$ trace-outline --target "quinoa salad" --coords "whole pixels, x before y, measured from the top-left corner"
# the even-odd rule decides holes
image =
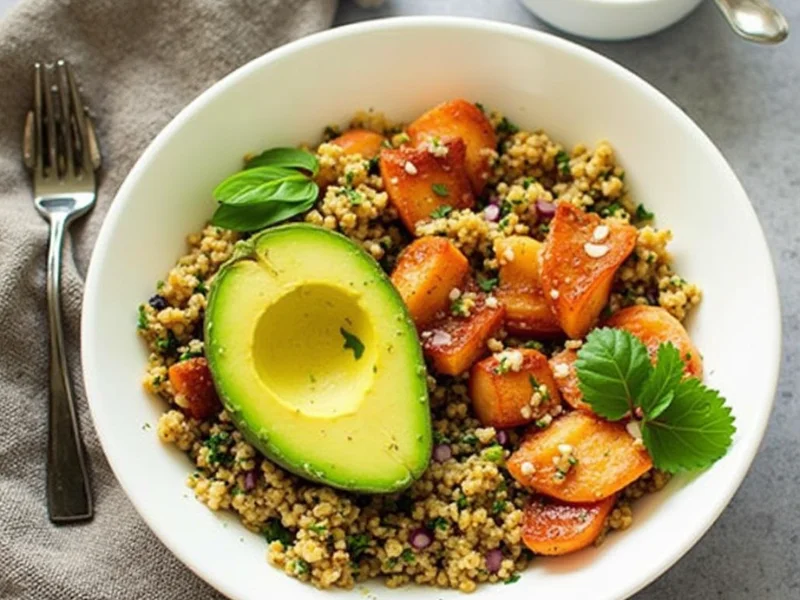
[[[139,306],[137,331],[148,351],[143,387],[165,403],[155,430],[159,441],[177,446],[191,461],[185,482],[210,510],[233,511],[247,529],[265,538],[265,560],[290,576],[320,588],[349,588],[376,577],[392,588],[414,583],[471,592],[481,583],[515,583],[539,554],[561,554],[579,546],[552,546],[553,551],[531,549],[536,533],[525,521],[533,503],[541,513],[560,497],[574,499],[569,477],[585,463],[579,443],[559,443],[546,478],[534,459],[537,440],[571,417],[586,415],[575,380],[565,381],[586,354],[579,353],[592,334],[569,335],[564,315],[551,334],[530,328],[525,318],[510,319],[513,293],[502,294],[505,274],[530,239],[545,262],[553,221],[569,208],[571,219],[590,218],[594,238],[582,246],[589,258],[606,259],[613,253],[604,242],[618,230],[630,233],[630,248],[608,276],[611,285],[592,325],[613,323],[616,315],[633,307],[654,307],[681,323],[701,300],[700,287],[676,274],[668,248],[673,232],[655,226],[655,216],[626,188],[626,173],[609,141],[565,147],[542,130],[523,130],[499,113],[472,102],[490,125],[495,143],[467,156],[486,166],[470,203],[453,197],[455,183],[435,184],[430,202],[451,198],[418,220],[397,199],[398,177],[390,177],[390,154],[411,147],[441,163],[459,149],[434,135],[421,141],[414,127],[392,122],[376,111],[358,112],[346,127],[327,127],[319,144],[305,147],[319,166],[312,179],[320,191],[308,209],[290,219],[344,235],[375,260],[408,300],[397,278],[410,246],[422,240],[448,241],[446,250],[463,257],[470,276],[447,291],[447,308],[433,326],[419,324],[418,347],[424,352],[432,448],[418,477],[399,492],[363,493],[311,481],[265,457],[235,423],[234,416],[215,398],[209,373],[187,385],[170,369],[208,355],[207,307],[217,272],[234,257],[236,244],[254,235],[211,224],[187,237],[186,253],[155,285],[153,295]],[[614,425],[641,454],[634,478],[580,510],[579,519],[599,514],[591,537],[579,545],[601,544],[607,535],[632,526],[637,498],[664,488],[675,469],[660,470],[643,448],[635,409]],[[461,323],[505,306],[506,316],[485,335],[465,370],[436,352],[438,343],[451,344]],[[500,377],[524,373],[531,386],[525,403],[512,417],[474,399],[478,394],[499,394]],[[352,131],[376,133],[381,147],[369,153],[345,142]],[[400,164],[409,179],[424,175],[422,163],[408,160]],[[544,287],[547,303],[557,303],[564,290]],[[198,403],[190,396],[203,384],[211,391]],[[687,366],[700,355],[686,351]]]

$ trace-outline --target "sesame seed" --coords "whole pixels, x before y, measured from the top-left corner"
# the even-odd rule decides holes
[[[560,295],[559,291],[555,289],[552,289],[550,292],[550,297],[554,300],[558,299]]]
[[[513,262],[515,258],[514,250],[510,247],[508,247],[504,250],[503,257],[507,262]]]
[[[599,242],[605,240],[609,234],[609,230],[608,226],[604,225],[598,225],[593,232],[593,239]]]
[[[587,255],[593,258],[600,258],[604,256],[608,253],[609,249],[608,245],[596,244],[588,242],[584,244],[584,250]]]
[[[532,475],[535,471],[535,466],[530,462],[526,461],[521,464],[520,469],[522,474],[527,476]]]
[[[493,296],[488,296],[485,301],[485,305],[490,308],[497,308],[499,304],[497,298]]]
[[[406,161],[404,165],[404,169],[407,173],[411,175],[415,175],[418,173],[418,169],[416,167],[412,162],[408,161]]]
[[[390,179],[390,183],[394,185],[398,184],[399,180],[397,177],[393,177],[391,178]]]
[[[562,454],[570,454],[573,452],[573,448],[571,445],[564,443],[558,445],[558,451]]]
[[[450,300],[454,301],[458,299],[461,295],[461,291],[457,288],[454,288],[450,291],[449,296]]]
[[[553,373],[556,378],[566,378],[569,374],[569,368],[567,364],[559,363],[554,366]]]
[[[523,405],[520,410],[520,413],[523,418],[527,419],[531,418],[532,414],[531,409],[528,405]]]

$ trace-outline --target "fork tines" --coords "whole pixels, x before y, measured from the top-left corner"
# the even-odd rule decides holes
[[[79,93],[71,68],[65,60],[59,60],[54,65],[34,64],[34,110],[28,113],[24,133],[24,163],[40,177],[63,179],[80,178],[98,168],[100,161],[99,150],[93,127]]]

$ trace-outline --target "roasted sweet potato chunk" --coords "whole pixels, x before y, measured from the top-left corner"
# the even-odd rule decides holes
[[[550,303],[563,330],[573,339],[582,338],[591,329],[608,300],[614,276],[619,267],[634,249],[638,233],[633,226],[615,220],[604,220],[594,213],[588,213],[566,202],[561,202],[558,206],[542,251],[541,277],[546,299]]]
[[[421,334],[424,353],[439,374],[457,375],[466,371],[475,361],[488,352],[486,343],[501,327],[504,315],[502,306],[486,306],[485,295],[478,293],[476,303],[468,317],[457,316],[447,313],[430,324]]]
[[[365,159],[369,159],[373,158],[379,154],[386,140],[384,136],[372,131],[363,129],[352,129],[331,140],[330,143],[338,146],[342,148],[346,154],[359,154]]]
[[[178,404],[190,417],[201,420],[208,418],[220,410],[221,406],[207,362],[204,357],[195,357],[176,363],[170,367],[168,373],[170,382],[176,394],[180,395],[184,402],[178,400]]]
[[[532,422],[547,413],[551,407],[560,403],[560,396],[545,355],[533,349],[512,349],[484,359],[474,365],[471,370],[469,384],[470,397],[477,416],[483,425],[504,428],[519,426]],[[521,361],[518,370],[509,369],[505,361],[508,354]],[[546,386],[545,394],[540,390],[538,386]]]
[[[490,169],[488,153],[496,148],[497,141],[494,129],[485,114],[472,103],[462,99],[456,99],[439,105],[425,113],[408,126],[407,131],[415,145],[426,144],[432,138],[456,137],[462,139],[466,145],[466,167],[473,190],[477,196],[481,193],[488,179]]]
[[[469,264],[465,256],[449,240],[439,237],[423,237],[414,241],[403,251],[391,276],[392,281],[403,299],[416,325],[420,327],[431,321],[440,312],[446,309],[450,302],[449,295],[454,288],[459,288],[464,281],[469,271]]]
[[[592,502],[609,497],[640,477],[652,467],[652,462],[647,452],[627,432],[624,425],[607,421],[583,411],[573,411],[553,421],[549,427],[528,434],[521,445],[508,460],[507,467],[512,476],[523,485],[543,494],[568,502]],[[563,449],[569,449],[574,463],[565,473],[559,470],[553,460],[563,456]]]
[[[553,373],[556,384],[564,401],[568,403],[572,408],[592,412],[591,406],[583,401],[583,397],[579,387],[579,383],[574,365],[577,358],[577,351],[570,349],[566,349],[553,355],[550,361],[550,366]]]
[[[562,555],[582,549],[593,543],[602,532],[605,520],[613,508],[616,501],[616,494],[598,502],[582,504],[573,504],[542,498],[532,500],[526,507],[523,514],[522,527],[523,542],[534,553],[544,555]]]
[[[408,230],[413,233],[417,222],[430,218],[433,211],[444,206],[448,206],[454,209],[471,208],[475,201],[464,164],[466,146],[462,140],[455,138],[442,143],[447,150],[446,154],[436,155],[423,148],[414,148],[406,146],[396,149],[384,149],[380,155],[380,170],[389,199]]]
[[[655,361],[658,347],[662,343],[671,342],[679,351],[686,365],[685,371],[688,375],[699,378],[703,377],[703,362],[700,354],[683,325],[664,308],[652,306],[632,306],[618,311],[609,318],[605,325],[628,331],[640,339],[647,346],[651,359]]]
[[[550,336],[562,333],[559,323],[545,298],[540,278],[539,253],[543,244],[527,236],[510,236],[496,240],[494,245],[495,255],[502,258],[499,270],[499,285],[494,294],[506,309],[506,329],[514,334],[532,336]],[[514,258],[509,260],[505,256]]]

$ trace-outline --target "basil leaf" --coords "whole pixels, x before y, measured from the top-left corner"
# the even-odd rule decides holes
[[[316,199],[316,194],[314,197],[304,202],[283,202],[277,201],[243,205],[234,205],[222,204],[218,207],[211,220],[211,224],[215,226],[242,232],[259,230],[289,219],[312,208]]]
[[[635,400],[652,370],[647,350],[643,343],[629,332],[610,328],[592,330],[579,352],[575,365],[579,381],[579,386],[585,400],[599,416],[612,420],[619,420],[636,406]]]
[[[681,382],[675,387],[673,400],[655,420],[645,420],[641,426],[643,441],[658,469],[670,472],[707,467],[725,454],[732,441],[732,437],[736,430],[731,410],[717,391],[707,388],[698,379],[692,378]]]
[[[276,169],[272,167],[262,167],[239,172],[224,180],[213,192],[214,198],[219,202],[225,204],[245,204],[268,201],[272,199],[283,200],[276,196],[276,190],[280,189],[282,183],[290,181],[301,182],[308,184],[312,183],[306,176],[294,171],[283,169]]]
[[[637,403],[641,408],[646,418],[651,419],[655,418],[664,411],[672,400],[671,393],[682,379],[685,365],[677,348],[672,343],[668,342],[660,345],[657,352],[657,363],[651,375],[642,387],[637,399]]]
[[[318,171],[318,162],[315,155],[305,150],[295,148],[281,147],[266,150],[257,156],[251,158],[245,162],[245,169],[248,170],[258,167],[269,166],[289,168],[299,168],[304,170],[310,172],[312,176],[316,175]]]

